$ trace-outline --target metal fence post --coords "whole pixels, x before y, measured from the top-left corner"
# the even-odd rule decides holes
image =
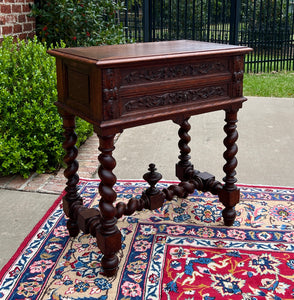
[[[241,9],[241,0],[231,0],[230,22],[230,30],[229,43],[233,45],[238,45],[239,43],[239,36],[238,38],[239,28],[240,19]]]
[[[143,41],[146,42],[151,42],[151,15],[152,11],[151,8],[151,4],[152,0],[143,0]]]

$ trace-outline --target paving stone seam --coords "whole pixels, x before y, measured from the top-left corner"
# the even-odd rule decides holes
[[[34,178],[38,176],[38,175],[37,173],[33,173],[28,179],[19,189],[20,191],[25,189],[25,187],[29,185],[29,183],[33,181]]]
[[[9,176],[0,178],[0,189],[15,190],[19,191],[34,192],[56,194],[60,194],[64,190],[65,186],[62,182],[66,180],[63,176],[64,168],[60,168],[55,175],[45,174],[32,173],[27,180],[22,178],[18,175]],[[97,173],[99,165],[98,158],[98,151],[99,141],[96,135],[94,133],[79,149],[79,153],[78,160],[80,163],[81,167],[79,170],[83,177],[88,178],[92,178],[97,177]],[[97,153],[97,159],[95,160],[87,158],[92,154]],[[114,144],[116,143],[120,135],[120,133],[115,136]],[[47,176],[42,176],[43,175],[49,175]],[[58,182],[60,183],[58,186]]]

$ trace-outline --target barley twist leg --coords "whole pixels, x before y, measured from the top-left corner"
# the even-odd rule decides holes
[[[236,217],[235,205],[239,202],[240,195],[240,191],[235,184],[237,180],[235,177],[236,173],[235,169],[237,166],[237,160],[235,156],[237,154],[238,148],[236,144],[238,137],[238,133],[236,129],[237,118],[237,114],[238,110],[227,110],[226,113],[226,125],[224,126],[224,130],[226,134],[226,138],[224,140],[224,144],[226,147],[226,151],[224,152],[224,156],[226,163],[223,168],[226,175],[223,179],[225,183],[223,187],[219,192],[219,197],[220,201],[224,204],[225,208],[222,213],[223,214],[224,222],[226,226],[232,226]]]
[[[178,146],[180,150],[179,161],[176,165],[176,175],[181,181],[185,181],[189,179],[190,179],[191,176],[193,171],[193,166],[190,161],[190,157],[191,158],[189,154],[191,151],[190,147],[188,145],[191,139],[190,135],[188,134],[189,130],[190,132],[191,126],[188,121],[190,119],[188,118],[185,119],[180,121],[173,121],[177,124],[180,125],[180,129],[178,130],[178,134],[180,139],[178,143]]]
[[[66,191],[66,195],[63,198],[63,209],[66,215],[69,219],[67,222],[67,227],[69,231],[70,236],[74,237],[78,235],[79,229],[76,219],[76,215],[75,213],[78,208],[83,205],[83,201],[78,192],[77,185],[79,181],[79,177],[77,173],[79,165],[76,159],[78,151],[75,145],[77,140],[77,136],[75,132],[75,116],[67,113],[60,109],[59,112],[62,117],[63,121],[64,135],[65,139],[63,143],[63,147],[66,153],[64,159],[67,166],[64,172],[64,175],[67,179],[65,191]]]
[[[99,136],[100,145],[99,149],[101,153],[98,158],[100,163],[100,166],[98,172],[101,182],[99,186],[99,190],[101,197],[99,204],[101,218],[101,222],[96,235],[98,246],[104,255],[101,262],[105,276],[113,276],[117,271],[119,261],[116,252],[121,249],[121,234],[116,225],[117,221],[116,215],[117,213],[116,209],[113,204],[117,197],[116,193],[113,189],[113,187],[116,182],[116,177],[111,171],[115,168],[116,162],[112,156],[112,152],[114,149],[114,134],[109,136]]]

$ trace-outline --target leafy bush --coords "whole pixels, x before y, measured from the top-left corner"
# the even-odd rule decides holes
[[[37,18],[37,26],[36,31],[41,40],[47,42],[47,44],[55,44],[62,40],[68,47],[83,46],[89,46],[105,44],[116,44],[125,42],[123,26],[118,19],[119,11],[124,9],[124,4],[119,1],[117,2],[110,0],[44,0],[39,3],[32,6],[32,15]]]
[[[5,37],[0,47],[0,159],[0,175],[19,174],[26,177],[33,171],[40,173],[47,171],[53,171],[58,167],[64,154],[62,147],[63,136],[62,121],[54,104],[57,99],[55,59],[46,53],[46,46],[38,42],[36,38],[32,41],[25,42],[21,41],[14,43],[12,37]],[[77,122],[77,132],[82,143],[92,131],[91,125],[79,119]]]

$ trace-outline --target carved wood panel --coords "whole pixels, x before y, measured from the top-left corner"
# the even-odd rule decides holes
[[[218,61],[209,61],[202,63],[187,63],[161,67],[141,68],[135,69],[131,71],[127,70],[123,72],[122,81],[122,85],[137,84],[142,83],[165,80],[178,79],[184,77],[190,77],[221,73],[228,70],[228,62],[225,60]]]
[[[243,56],[235,56],[233,60],[233,68],[232,87],[232,92],[233,96],[237,97],[241,97],[243,93],[243,77],[244,61]]]
[[[119,87],[119,74],[113,69],[105,69],[107,70],[103,70],[103,99],[104,119],[107,120],[114,119],[119,117],[120,116],[118,99]]]
[[[217,86],[212,86],[173,92],[156,95],[148,95],[139,97],[135,99],[131,99],[125,102],[122,109],[122,114],[129,113],[140,110],[152,109],[165,106],[173,106],[181,104],[185,104],[206,100],[211,100],[216,98],[223,97],[227,96],[227,85],[221,85]]]

